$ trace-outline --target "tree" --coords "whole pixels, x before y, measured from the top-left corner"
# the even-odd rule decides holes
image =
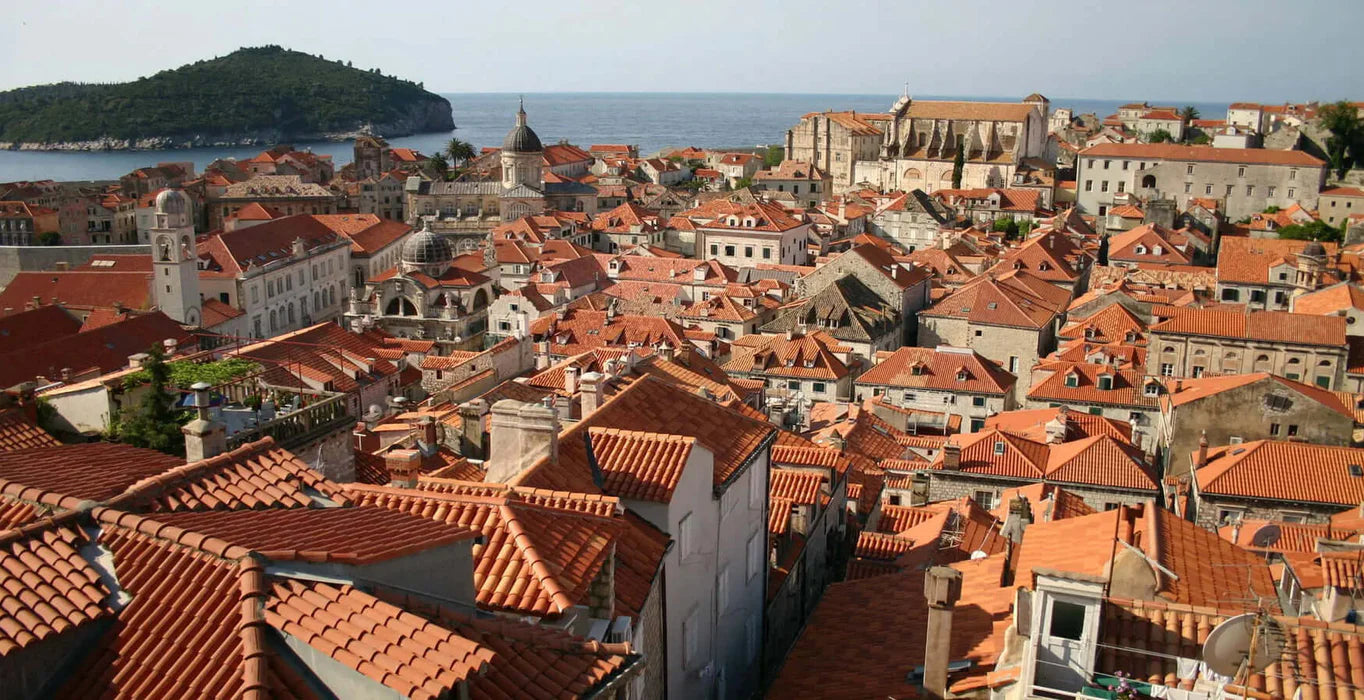
[[[427,165],[444,179],[449,169],[448,163],[445,157],[441,154],[437,153],[428,158]]]
[[[737,190],[746,188],[751,186],[753,183],[752,179],[747,177],[739,177],[734,182],[733,188]]]
[[[1314,240],[1324,242],[1340,242],[1343,237],[1341,230],[1323,221],[1316,220],[1303,224],[1293,224],[1279,229],[1277,233],[1280,239],[1303,240]]]
[[[995,219],[992,224],[992,231],[1005,233],[1005,240],[1013,240],[1018,234],[1020,230],[1019,226],[1015,219],[1010,216]]]
[[[1148,143],[1154,143],[1173,142],[1174,140],[1172,135],[1167,129],[1156,129],[1147,134],[1146,139]]]
[[[777,145],[770,145],[763,155],[765,168],[769,169],[778,165],[785,159],[785,150],[783,146]]]
[[[1180,110],[1179,115],[1184,122],[1191,122],[1202,117],[1199,111],[1194,105],[1187,105]]]
[[[1356,108],[1348,102],[1341,101],[1336,103],[1322,106],[1318,111],[1318,118],[1322,127],[1330,132],[1326,145],[1331,168],[1336,172],[1337,178],[1343,178],[1353,165],[1364,164],[1364,125],[1359,118]]]
[[[476,155],[472,145],[465,141],[453,137],[445,146],[444,153],[449,162],[458,165],[462,165],[473,159]]]
[[[952,176],[952,185],[953,189],[960,189],[964,168],[964,145],[961,138],[958,136],[956,152],[954,156]]]
[[[50,231],[40,234],[37,238],[39,245],[46,246],[60,246],[62,242],[61,234],[57,232]]]
[[[1189,142],[1194,145],[1206,145],[1212,142],[1212,138],[1205,133],[1200,132],[1190,138]]]
[[[139,447],[157,450],[171,455],[184,456],[184,436],[181,431],[182,417],[172,408],[173,396],[168,393],[168,389],[171,370],[164,360],[164,352],[158,342],[148,350],[148,358],[142,366],[147,375],[146,393],[138,403],[120,413],[115,432],[118,441]]]

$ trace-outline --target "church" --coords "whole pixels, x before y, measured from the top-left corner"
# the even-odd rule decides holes
[[[456,255],[447,237],[432,231],[429,225],[403,242],[398,265],[370,280],[365,288],[353,288],[344,321],[346,327],[358,333],[376,327],[398,337],[436,341],[444,355],[453,350],[482,350],[487,326],[488,308],[495,295],[497,268],[490,245],[478,252]]]
[[[522,104],[517,113],[515,126],[507,135],[498,154],[499,168],[487,179],[463,179],[455,181],[429,181],[416,176],[408,178],[405,188],[406,206],[410,223],[415,227],[421,222],[428,222],[431,231],[447,237],[457,253],[464,254],[477,250],[488,233],[502,223],[514,221],[526,215],[551,210],[595,212],[597,196],[596,188],[564,177],[554,176],[545,181],[545,149],[538,135],[527,123],[527,115]]]

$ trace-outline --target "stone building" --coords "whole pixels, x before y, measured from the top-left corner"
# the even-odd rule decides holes
[[[1233,524],[1241,520],[1269,520],[1299,523],[1328,523],[1334,515],[1364,504],[1364,450],[1349,447],[1317,445],[1291,441],[1256,440],[1249,442],[1209,448],[1205,441],[1189,458],[1196,464],[1191,492],[1197,523],[1211,529]]]
[[[895,242],[911,253],[918,249],[935,248],[941,243],[941,230],[952,223],[954,217],[951,211],[935,198],[917,188],[897,196],[888,203],[878,207],[869,220],[869,232]]]
[[[1025,272],[1009,272],[994,278],[982,276],[958,289],[918,315],[918,344],[924,346],[948,345],[969,348],[1004,367],[1006,371],[1018,377],[1029,377],[1035,364],[1055,347],[1055,333],[1064,317],[1070,294]],[[1025,398],[1027,384],[1020,382],[1015,385],[1015,399],[1021,403]]]
[[[884,190],[921,189],[928,192],[952,186],[953,161],[958,148],[966,151],[961,183],[962,187],[1002,187],[1013,180],[1015,171],[1025,159],[1040,158],[1045,152],[1049,103],[1042,95],[1033,94],[1018,103],[927,101],[901,96],[888,113],[827,112],[806,114],[786,135],[786,159],[810,163],[831,174],[835,190],[849,190],[864,182]]]
[[[954,414],[960,417],[963,432],[974,432],[983,429],[989,416],[1018,408],[1014,388],[1017,378],[992,361],[967,348],[940,346],[935,348],[905,347],[889,353],[881,352],[874,358],[877,363],[856,379],[854,399],[859,402],[878,396],[884,402],[906,408]]]
[[[303,180],[299,175],[271,175],[256,175],[248,180],[228,185],[220,196],[208,202],[208,216],[210,229],[222,228],[224,219],[235,214],[244,206],[254,203],[268,207],[286,216],[301,214],[336,214],[339,197],[324,186]]]
[[[344,319],[349,327],[357,331],[376,326],[393,335],[405,338],[432,340],[449,349],[483,349],[483,336],[487,329],[487,312],[495,294],[495,280],[484,273],[496,267],[489,248],[481,254],[455,255],[448,241],[428,228],[411,235],[402,245],[398,265],[371,279],[369,288],[352,293]]]
[[[1205,375],[1232,375],[1257,372],[1266,372],[1329,389],[1341,386],[1348,350],[1345,318],[1272,311],[1234,311],[1190,308],[1181,310],[1172,317],[1151,327],[1146,367],[1147,374],[1165,377],[1201,377]]]
[[[1102,216],[1126,194],[1134,194],[1144,199],[1174,198],[1180,209],[1187,208],[1194,198],[1214,198],[1220,200],[1222,210],[1229,219],[1236,220],[1264,211],[1269,206],[1287,207],[1297,202],[1307,209],[1317,208],[1318,192],[1325,176],[1325,163],[1305,152],[1184,145],[1175,144],[1105,143],[1081,150],[1077,160],[1078,203],[1085,213]]]
[[[1291,440],[1328,445],[1349,445],[1354,423],[1354,410],[1331,391],[1262,372],[1222,377],[1166,381],[1161,392],[1159,433],[1166,474],[1180,476],[1187,474],[1193,465],[1190,459],[1202,438],[1215,445],[1233,445],[1256,440]]]
[[[830,175],[806,162],[786,160],[772,168],[756,172],[753,176],[754,190],[788,193],[801,205],[813,208],[832,196],[832,179]]]
[[[1332,226],[1339,227],[1351,214],[1364,213],[1364,190],[1353,187],[1331,187],[1320,192],[1317,209],[1322,219]]]
[[[697,256],[735,267],[750,266],[763,263],[794,265],[805,264],[807,259],[807,243],[811,230],[811,224],[778,205],[766,203],[758,203],[734,208],[725,214],[696,227],[695,235]]]
[[[1216,272],[1218,301],[1242,304],[1251,309],[1288,310],[1296,296],[1351,277],[1351,272],[1343,262],[1338,244],[1286,239],[1258,239],[1239,237],[1226,237],[1220,241]]]
[[[1146,378],[1140,368],[1119,368],[1104,364],[1044,360],[1033,369],[1031,387],[1027,393],[1027,407],[1035,409],[1063,407],[1113,419],[1131,425],[1130,442],[1148,453],[1154,453],[1158,445],[1160,383],[1154,379]]]

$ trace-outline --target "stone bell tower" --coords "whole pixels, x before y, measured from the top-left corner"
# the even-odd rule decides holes
[[[200,324],[202,303],[199,286],[198,259],[192,220],[191,204],[183,191],[167,189],[158,194],[155,201],[155,223],[150,232],[153,263],[153,297],[158,308],[169,317],[180,323],[196,326]]]

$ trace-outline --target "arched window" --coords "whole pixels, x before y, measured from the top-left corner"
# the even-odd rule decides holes
[[[923,176],[921,171],[915,168],[909,168],[904,173],[904,179],[907,181],[916,180],[920,180]]]
[[[949,169],[949,171],[944,171],[941,176],[940,179],[941,182],[951,183],[952,179],[952,173]]]
[[[296,315],[294,303],[290,302],[287,307],[287,313],[288,323],[292,324],[296,322]]]
[[[410,301],[403,297],[396,297],[389,302],[385,309],[385,315],[392,316],[417,316],[417,309]]]
[[[1270,360],[1268,355],[1264,354],[1256,356],[1254,363],[1253,371],[1257,372],[1266,371],[1269,369],[1269,364]]]
[[[479,289],[475,294],[473,301],[473,310],[476,311],[483,309],[488,305],[488,301],[486,291],[483,289]]]
[[[275,309],[271,309],[269,313],[269,329],[272,333],[277,327],[277,314]]]
[[[1156,188],[1156,179],[1154,175],[1147,175],[1142,178],[1141,183],[1141,188]]]

